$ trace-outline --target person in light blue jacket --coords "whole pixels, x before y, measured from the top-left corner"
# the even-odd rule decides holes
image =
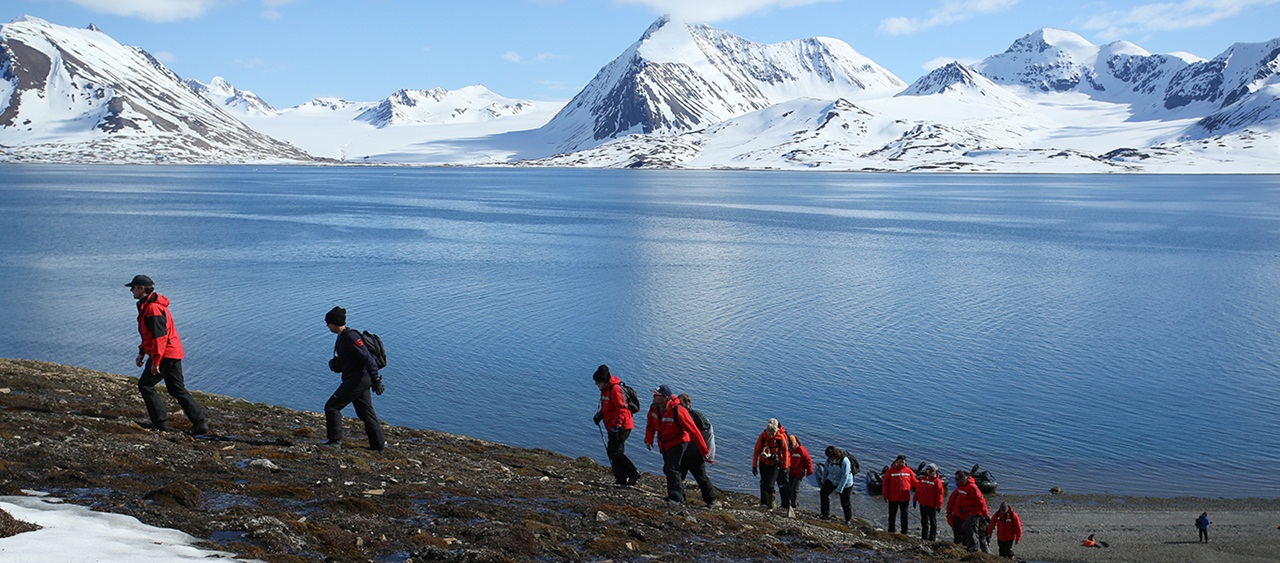
[[[829,497],[832,492],[839,493],[846,526],[851,523],[852,516],[851,495],[854,491],[854,474],[859,470],[856,460],[835,446],[829,445],[824,452],[826,457],[825,461],[816,465],[814,474],[820,487],[821,501],[820,505],[822,519],[830,519],[830,502]]]

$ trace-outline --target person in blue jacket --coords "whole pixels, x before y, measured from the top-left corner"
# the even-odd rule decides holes
[[[1203,543],[1209,542],[1208,532],[1208,528],[1211,523],[1207,515],[1207,512],[1202,512],[1202,514],[1196,519],[1195,524],[1199,531],[1199,541]]]
[[[830,444],[824,451],[826,457],[825,461],[816,465],[814,473],[819,485],[821,498],[820,507],[822,518],[826,519],[830,518],[830,494],[834,492],[839,494],[846,526],[851,523],[852,515],[851,496],[854,485],[853,468],[849,458],[846,453]]]

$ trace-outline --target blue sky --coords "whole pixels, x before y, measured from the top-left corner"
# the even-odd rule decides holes
[[[1017,38],[1045,26],[1071,30],[1098,44],[1125,38],[1155,53],[1184,51],[1210,59],[1235,42],[1258,42],[1280,37],[1280,0],[1203,0],[1056,2],[1041,0],[906,0],[892,3],[845,0],[53,0],[5,0],[0,22],[29,14],[60,25],[80,27],[93,23],[120,42],[145,48],[182,77],[207,81],[216,74],[280,107],[289,107],[323,95],[358,101],[376,101],[399,89],[455,88],[479,83],[504,96],[540,100],[572,98],[601,67],[629,47],[662,12],[726,30],[753,41],[767,43],[818,36],[839,38],[910,83],[942,59],[977,60],[1004,50]]]

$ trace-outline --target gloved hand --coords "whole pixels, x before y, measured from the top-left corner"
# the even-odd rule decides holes
[[[341,364],[338,357],[334,357],[328,360],[328,365],[330,370],[336,373],[341,371]]]
[[[754,476],[758,476],[758,468],[755,466],[753,466],[752,469],[752,475]]]
[[[646,448],[650,451],[652,451],[653,447],[653,444],[650,442],[646,442]]]
[[[708,457],[704,457],[704,462],[710,465],[714,465],[715,463],[716,462]]]
[[[385,389],[383,382],[381,377],[377,377],[372,380],[372,388],[375,393],[380,396],[384,393]]]
[[[603,416],[602,412],[598,411],[594,414],[593,419],[595,425],[599,426],[603,420]]]

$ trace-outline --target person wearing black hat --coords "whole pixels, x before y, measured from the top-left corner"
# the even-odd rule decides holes
[[[137,302],[138,315],[137,320],[141,342],[135,362],[138,367],[146,366],[139,377],[138,386],[146,407],[150,421],[145,427],[162,431],[169,431],[167,407],[154,386],[163,381],[169,395],[176,399],[192,425],[192,434],[197,435],[207,434],[209,430],[205,412],[186,389],[182,369],[183,349],[168,307],[170,302],[167,298],[154,292],[154,281],[146,275],[136,275],[127,285]]]
[[[658,412],[657,425],[646,424],[645,446],[652,451],[655,441],[664,460],[663,471],[666,477],[668,493],[666,500],[681,504],[685,503],[685,494],[680,474],[687,448],[692,444],[705,461],[709,454],[709,450],[699,430],[688,413],[667,385],[661,385],[658,389],[652,391]]]
[[[381,451],[386,445],[380,422],[373,408],[370,390],[381,388],[381,380],[376,362],[364,343],[360,332],[346,327],[346,310],[336,306],[325,315],[326,325],[331,332],[338,335],[335,344],[335,357],[329,361],[331,371],[342,373],[342,383],[325,404],[325,409],[327,441],[322,445],[329,446],[340,446],[343,438],[342,416],[340,411],[350,404],[354,404],[356,414],[364,424],[370,450]]]
[[[609,434],[606,451],[617,485],[632,486],[638,481],[640,474],[634,464],[625,453],[625,443],[634,429],[633,414],[628,406],[621,380],[617,377],[612,375],[607,365],[601,363],[593,374],[593,380],[600,391],[600,408],[593,418],[598,427],[603,421],[608,429]]]

